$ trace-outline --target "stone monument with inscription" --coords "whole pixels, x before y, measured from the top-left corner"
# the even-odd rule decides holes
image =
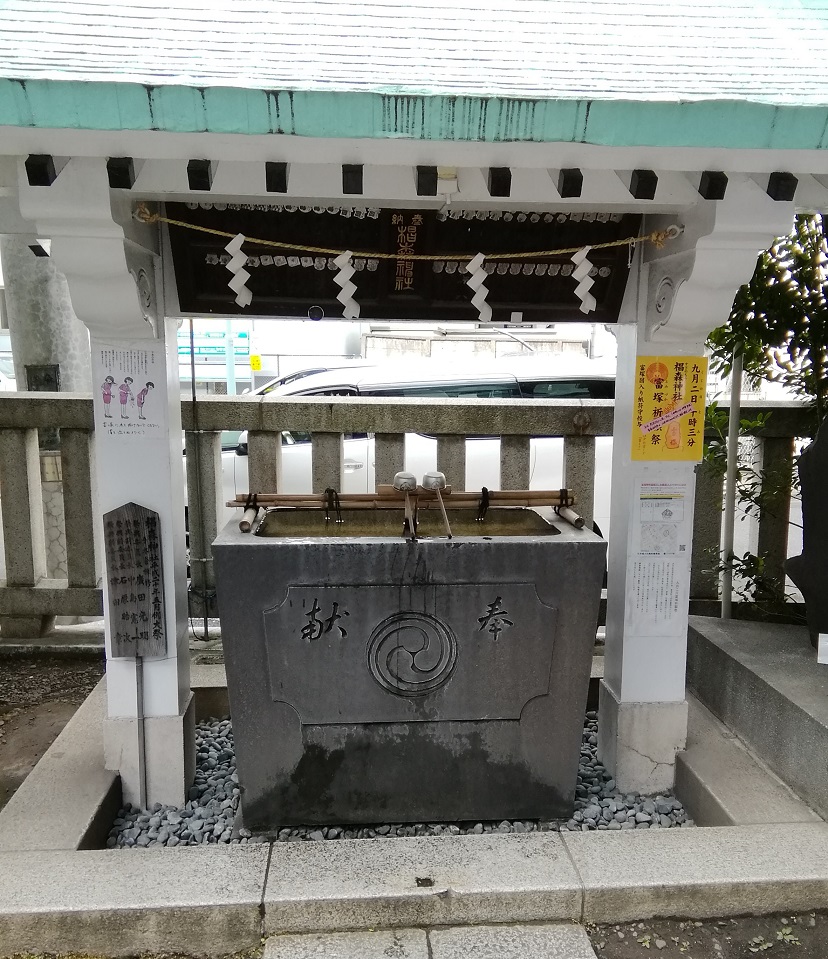
[[[110,659],[134,659],[136,671],[136,719],[135,734],[137,787],[135,798],[142,809],[147,807],[147,774],[144,702],[144,673],[143,662],[145,657],[164,657],[167,652],[160,518],[157,512],[131,501],[104,514],[104,534],[107,588],[106,592],[110,645],[108,653]]]
[[[820,635],[828,636],[828,417],[821,424],[816,438],[800,455],[798,465],[801,491],[803,526],[803,547],[801,555],[789,558],[785,565],[787,574],[801,591],[806,604],[807,621],[812,645],[818,648]]]
[[[405,541],[398,531],[347,536],[352,516],[327,529],[320,513],[316,537],[305,529],[271,537],[240,533],[236,523],[227,524],[213,545],[224,646],[245,824],[259,831],[286,823],[356,823],[554,817],[571,813],[607,544],[592,533],[549,521],[528,510],[492,510],[474,536],[455,533],[452,540],[437,536]]]
[[[160,528],[158,513],[130,502],[105,514],[104,521],[108,609],[111,632],[111,657],[135,657],[162,656],[166,654],[166,645]]]

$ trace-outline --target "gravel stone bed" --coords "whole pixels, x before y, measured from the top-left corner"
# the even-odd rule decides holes
[[[426,836],[493,833],[524,833],[536,831],[576,831],[669,828],[693,826],[681,803],[669,795],[646,797],[636,794],[621,794],[596,754],[598,721],[597,712],[586,713],[573,815],[569,820],[504,820],[500,822],[466,822],[417,824],[379,824],[371,826],[326,826],[284,827],[269,837],[251,834],[249,830],[234,828],[240,793],[236,771],[232,726],[230,719],[201,722],[196,729],[197,771],[185,808],[157,805],[151,810],[142,810],[128,805],[119,811],[107,840],[108,848],[190,845],[209,843],[261,843],[269,841],[311,841],[398,836]]]

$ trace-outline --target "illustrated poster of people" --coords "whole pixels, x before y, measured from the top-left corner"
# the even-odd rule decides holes
[[[162,399],[154,394],[158,392],[156,384],[163,386],[165,374],[161,364],[163,356],[158,345],[139,341],[126,347],[122,344],[110,346],[104,343],[96,343],[93,352],[94,374],[100,386],[100,402],[95,403],[96,423],[106,436],[125,438],[158,435],[161,429]],[[112,404],[117,397],[119,413],[113,413]]]

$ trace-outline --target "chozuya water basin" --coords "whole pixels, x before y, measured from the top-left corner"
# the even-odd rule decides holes
[[[266,537],[303,538],[329,537],[337,540],[359,538],[402,537],[404,516],[402,508],[365,510],[342,509],[339,514],[341,522],[333,511],[326,520],[325,511],[318,509],[302,509],[278,508],[267,511],[254,535]],[[551,536],[561,532],[554,522],[554,513],[550,507],[542,507],[536,510],[519,508],[494,508],[488,510],[483,520],[478,520],[475,509],[447,509],[447,516],[453,537]],[[419,508],[417,512],[417,535],[421,538],[448,538],[441,511],[432,503],[428,508]]]
[[[343,510],[341,524],[319,511],[280,510],[269,513],[261,535],[243,534],[233,522],[222,530],[213,547],[245,825],[265,831],[287,823],[355,823],[553,817],[571,813],[607,544],[592,533],[540,516],[538,510],[491,509],[480,523],[474,510],[449,510],[453,539],[447,539],[439,509],[419,510],[417,540],[402,537],[402,510]]]

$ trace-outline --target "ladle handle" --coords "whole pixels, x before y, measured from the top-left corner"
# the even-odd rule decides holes
[[[405,500],[405,514],[408,525],[410,536],[412,542],[416,540],[416,533],[410,499],[408,490],[404,490]]]
[[[450,540],[452,536],[451,529],[440,489],[438,487],[436,491],[439,504],[447,535]]]

